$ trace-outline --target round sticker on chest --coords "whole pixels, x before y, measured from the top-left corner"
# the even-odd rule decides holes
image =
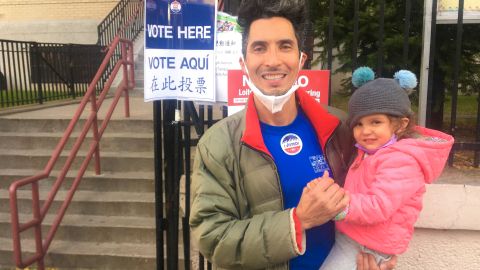
[[[288,133],[282,137],[280,143],[281,147],[285,154],[290,155],[297,155],[302,150],[303,144],[301,138],[296,134],[292,133]]]

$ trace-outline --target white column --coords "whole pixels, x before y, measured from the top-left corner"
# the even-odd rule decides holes
[[[424,12],[423,35],[421,68],[420,72],[419,89],[419,95],[418,114],[417,116],[419,125],[425,126],[426,122],[427,97],[428,87],[429,64],[430,54],[431,33],[432,13],[432,0],[425,0]]]

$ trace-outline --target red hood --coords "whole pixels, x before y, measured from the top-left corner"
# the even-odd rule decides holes
[[[304,90],[297,90],[295,94],[296,100],[300,107],[312,124],[315,130],[323,151],[325,152],[325,145],[328,139],[340,122],[338,118],[328,113],[327,110]],[[253,93],[251,93],[248,99],[246,110],[246,126],[241,141],[246,144],[255,149],[271,155],[264,143],[257,112],[253,98]]]

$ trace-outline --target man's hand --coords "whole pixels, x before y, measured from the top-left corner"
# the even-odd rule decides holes
[[[373,255],[360,252],[357,256],[357,270],[392,270],[395,268],[397,261],[397,256],[393,255],[391,259],[385,262],[383,262],[378,266]]]
[[[349,204],[349,197],[341,187],[334,183],[333,179],[329,177],[328,173],[326,170],[324,174],[321,178],[318,178],[309,183],[304,189],[298,205],[296,209],[296,213],[301,223],[304,230],[321,225],[332,219]]]

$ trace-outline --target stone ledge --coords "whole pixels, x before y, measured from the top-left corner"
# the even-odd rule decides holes
[[[456,184],[433,184],[427,186],[427,191],[424,197],[424,207],[416,224],[417,228],[445,229],[452,230],[480,230],[480,212],[478,209],[480,205],[480,186],[476,186]]]

